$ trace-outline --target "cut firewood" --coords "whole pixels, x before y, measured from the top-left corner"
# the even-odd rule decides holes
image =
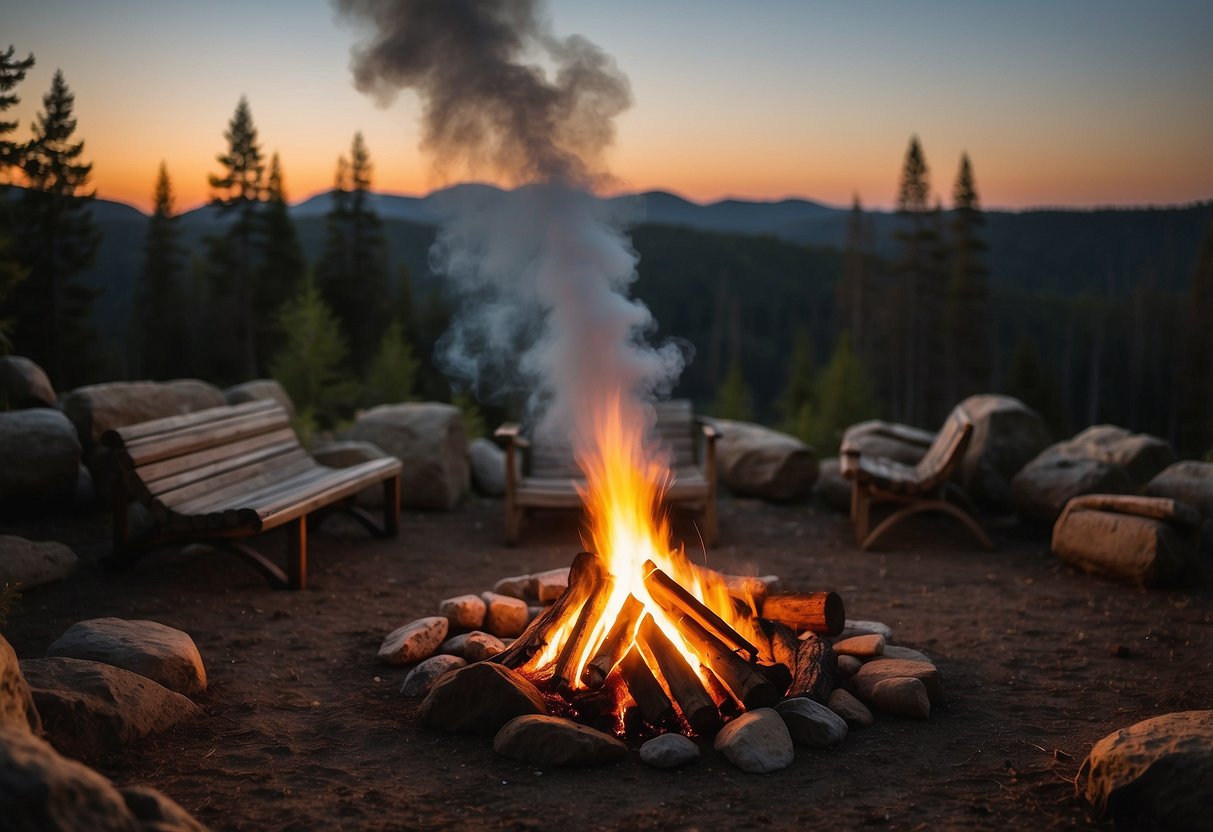
[[[818,702],[825,704],[831,692],[838,684],[837,658],[830,643],[824,639],[813,635],[802,640],[798,651],[795,674],[788,692],[788,696],[805,696]]]
[[[845,610],[841,597],[835,592],[814,592],[816,593],[775,595],[767,596],[761,610],[761,617],[789,626],[798,632],[811,631],[815,633],[832,636],[841,632],[845,626]]]
[[[593,553],[583,552],[577,555],[570,569],[568,588],[545,611],[535,618],[522,634],[505,650],[492,660],[512,669],[516,669],[524,665],[547,645],[547,639],[550,629],[578,609],[589,595],[598,579],[606,574],[605,568],[599,558]]]
[[[695,671],[665,635],[650,615],[645,615],[639,630],[639,643],[646,658],[664,679],[672,697],[689,725],[699,734],[710,735],[720,727],[721,721],[718,709]]]
[[[730,692],[748,710],[771,706],[777,701],[781,692],[766,677],[755,670],[755,666],[741,657],[689,615],[682,615],[676,621],[676,625],[687,642]]]
[[[754,612],[761,609],[767,593],[766,583],[759,578],[726,574],[691,562],[690,567],[700,581],[707,585],[722,584],[727,588],[727,592],[734,600],[740,602],[745,611]]]
[[[644,605],[629,593],[613,625],[595,655],[587,664],[582,673],[582,682],[591,688],[600,688],[611,672],[619,663],[632,644],[644,610]]]
[[[580,659],[590,647],[589,640],[607,605],[614,588],[614,579],[609,575],[602,575],[596,581],[558,655],[553,675],[553,682],[563,691],[572,691],[580,674]]]
[[[634,646],[620,663],[618,670],[644,721],[653,725],[661,724],[674,716],[673,704],[646,663],[638,647]]]
[[[756,661],[759,654],[758,648],[739,634],[718,615],[703,604],[649,560],[644,565],[645,575],[644,580],[645,586],[653,600],[676,618],[683,614],[691,616],[705,629],[713,633],[733,650],[742,650],[750,661]]]
[[[762,630],[769,638],[773,658],[775,663],[783,665],[794,675],[796,671],[797,658],[801,643],[792,629],[786,625],[765,619],[760,619]]]

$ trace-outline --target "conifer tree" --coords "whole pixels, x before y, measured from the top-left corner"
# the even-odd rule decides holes
[[[843,433],[849,425],[879,416],[880,408],[870,377],[862,361],[853,349],[850,333],[845,331],[838,338],[830,360],[820,373],[816,386],[816,403],[811,422],[812,428],[810,440],[820,455],[830,455],[837,451]]]
[[[16,209],[9,194],[0,190],[0,309],[4,309],[6,299],[17,285],[28,276],[29,271],[19,262],[13,236]],[[10,45],[4,52],[0,52],[0,114],[19,103],[19,97],[13,92],[35,62],[32,54],[23,59],[14,59],[14,47]],[[9,182],[9,171],[20,167],[22,146],[6,137],[17,127],[17,122],[0,120],[0,183]],[[13,347],[8,336],[13,321],[0,317],[0,356],[6,353]]]
[[[371,363],[367,379],[365,399],[368,405],[403,402],[412,399],[419,364],[405,335],[404,329],[398,320],[393,320],[382,336],[379,347]]]
[[[953,189],[953,213],[950,225],[951,239],[948,288],[945,315],[945,330],[947,338],[947,378],[949,382],[949,399],[953,404],[968,395],[982,391],[989,384],[990,364],[990,342],[986,305],[989,292],[987,270],[983,262],[983,253],[987,247],[979,233],[984,221],[969,158],[965,152]]]
[[[808,332],[803,327],[798,329],[789,365],[788,377],[779,401],[779,407],[782,417],[781,430],[809,442],[811,434],[815,379],[812,352]]]
[[[1184,356],[1181,363],[1179,399],[1179,444],[1181,453],[1188,456],[1213,460],[1213,224],[1213,223],[1206,228],[1188,290]]]
[[[178,219],[174,212],[172,186],[164,161],[159,166],[154,195],[154,209],[147,226],[143,266],[137,281],[134,300],[132,337],[134,349],[134,375],[156,379],[167,379],[182,376],[188,349],[185,300],[182,271],[184,256],[179,238]]]
[[[0,114],[21,102],[19,98],[14,92],[15,87],[24,80],[27,73],[34,65],[35,60],[32,54],[23,59],[14,58],[15,48],[11,45],[0,54]],[[7,138],[17,126],[17,121],[0,120],[0,182],[6,182],[9,169],[20,166],[22,145]]]
[[[259,271],[254,289],[253,312],[256,325],[256,347],[258,356],[273,355],[281,341],[272,315],[286,299],[293,297],[305,270],[305,263],[294,222],[290,216],[285,190],[283,174],[278,154],[274,153],[271,158],[265,193],[265,201],[260,214]]]
[[[94,337],[90,317],[97,291],[79,284],[79,274],[93,262],[101,239],[89,212],[94,192],[85,191],[92,165],[81,161],[84,143],[71,141],[77,124],[73,114],[74,100],[61,71],[56,71],[33,129],[33,137],[24,154],[23,169],[28,186],[21,198],[14,224],[17,257],[30,273],[11,293],[0,318],[15,318],[12,339],[17,350],[42,365],[57,386],[68,388],[88,380],[95,371]]]
[[[753,411],[752,396],[744,377],[740,361],[734,357],[724,380],[717,390],[713,410],[714,415],[720,418],[741,421],[749,421],[753,419]]]
[[[867,325],[875,310],[874,277],[871,264],[874,241],[874,233],[871,220],[865,214],[859,195],[855,194],[851,211],[848,216],[843,259],[843,273],[836,287],[836,302],[840,313],[837,317],[840,329],[849,329],[856,347],[861,355],[866,355]]]

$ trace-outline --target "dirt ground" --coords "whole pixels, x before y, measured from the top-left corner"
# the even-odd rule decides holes
[[[1076,573],[1049,555],[1047,543],[1008,526],[994,530],[998,551],[976,550],[958,527],[923,519],[879,553],[858,552],[845,517],[805,506],[772,506],[741,500],[722,501],[722,544],[705,562],[725,571],[781,575],[787,588],[838,590],[851,617],[884,620],[897,642],[922,649],[938,661],[948,701],[924,723],[885,717],[832,752],[799,751],[792,767],[770,775],[747,775],[705,747],[701,761],[672,772],[649,769],[637,759],[589,770],[542,769],[497,757],[485,739],[437,735],[415,726],[416,704],[397,693],[406,670],[378,664],[375,653],[386,632],[434,611],[440,598],[488,589],[498,577],[565,565],[580,548],[574,517],[540,518],[520,548],[503,547],[501,503],[475,500],[450,513],[405,513],[399,539],[379,542],[337,519],[312,537],[308,592],[271,591],[253,570],[226,555],[160,550],[131,573],[107,574],[95,562],[108,548],[105,516],[0,521],[0,531],[68,541],[83,558],[79,573],[65,582],[28,591],[4,631],[21,658],[37,657],[75,620],[100,616],[150,618],[190,632],[206,662],[210,688],[200,700],[206,717],[109,756],[86,761],[118,783],[148,782],[166,792],[214,829],[578,829],[987,829],[1100,828],[1071,782],[1090,745],[1113,730],[1164,712],[1210,707],[1213,697],[1213,593],[1207,567],[1200,583],[1180,590],[1148,592]],[[283,542],[270,536],[262,543],[276,553]]]

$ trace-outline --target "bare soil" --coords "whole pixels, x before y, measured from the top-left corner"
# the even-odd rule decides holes
[[[799,751],[791,768],[761,777],[740,772],[705,745],[701,761],[671,773],[647,768],[637,758],[587,771],[540,768],[497,757],[485,739],[440,735],[416,727],[416,705],[397,692],[407,670],[378,664],[375,653],[385,633],[417,617],[433,614],[441,598],[489,589],[498,577],[565,565],[580,548],[575,517],[540,517],[518,549],[503,547],[501,503],[476,499],[450,514],[406,513],[398,540],[375,541],[339,518],[311,537],[311,589],[296,593],[270,590],[253,570],[223,554],[161,549],[129,573],[107,574],[95,562],[107,549],[108,521],[98,513],[58,521],[35,517],[0,521],[5,532],[66,541],[83,557],[80,571],[68,581],[28,591],[4,630],[20,657],[37,657],[74,621],[99,615],[154,619],[191,633],[206,662],[211,687],[200,700],[207,716],[109,756],[85,761],[119,783],[150,782],[215,829],[604,829],[1101,828],[1071,782],[1092,743],[1117,728],[1166,712],[1209,707],[1213,699],[1213,593],[1207,567],[1201,581],[1182,589],[1149,592],[1076,573],[1049,554],[1047,542],[1008,525],[994,530],[998,551],[977,550],[958,527],[924,518],[876,554],[857,551],[845,517],[804,506],[773,506],[742,500],[722,501],[722,547],[697,559],[724,571],[782,575],[787,588],[838,590],[851,618],[878,619],[893,627],[895,642],[922,649],[938,661],[948,700],[925,723],[885,717],[832,752]],[[276,553],[284,541],[270,534],[261,544]]]

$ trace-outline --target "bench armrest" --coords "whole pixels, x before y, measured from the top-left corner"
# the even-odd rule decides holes
[[[530,443],[525,437],[521,435],[521,428],[518,422],[506,422],[499,426],[494,433],[494,437],[498,445],[508,448],[514,446],[521,448],[528,448]]]

